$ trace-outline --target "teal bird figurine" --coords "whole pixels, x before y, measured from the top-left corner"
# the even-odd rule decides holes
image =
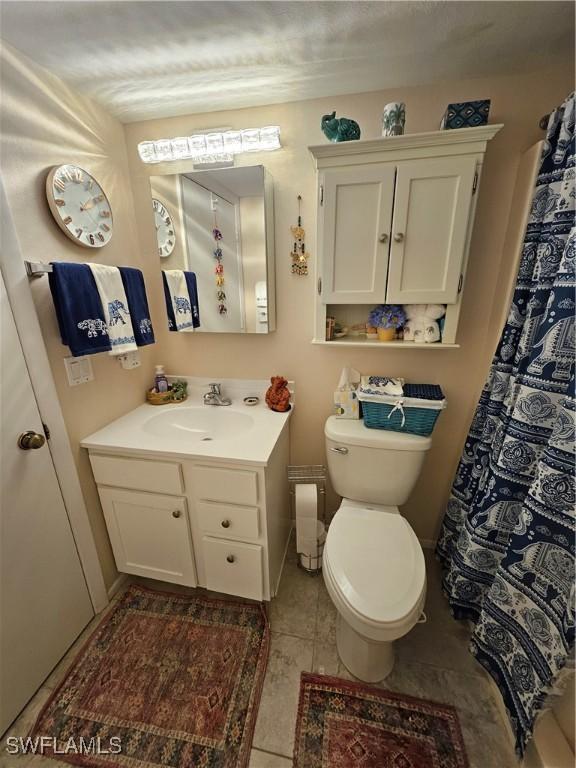
[[[357,122],[351,119],[343,117],[337,118],[334,110],[331,114],[323,116],[321,120],[321,128],[326,137],[333,142],[337,142],[355,140],[359,139],[361,134],[360,128]]]

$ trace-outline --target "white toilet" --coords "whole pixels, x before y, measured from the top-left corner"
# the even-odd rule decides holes
[[[418,477],[432,438],[396,432],[366,428],[361,420],[338,419],[331,415],[325,425],[328,466],[333,488],[344,498],[329,527],[323,554],[323,570],[325,585],[338,612],[337,631],[337,647],[341,661],[354,676],[367,682],[379,682],[391,672],[394,661],[393,641],[408,633],[421,617],[426,592],[426,577],[424,556],[416,535],[397,507],[408,499]]]

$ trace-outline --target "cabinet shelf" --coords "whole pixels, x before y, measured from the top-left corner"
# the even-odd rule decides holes
[[[365,347],[385,349],[389,348],[400,349],[455,349],[461,346],[455,343],[445,343],[441,342],[433,343],[419,343],[401,340],[386,342],[374,341],[357,337],[346,337],[329,341],[319,339],[313,339],[311,343],[317,345],[321,345],[337,347]]]

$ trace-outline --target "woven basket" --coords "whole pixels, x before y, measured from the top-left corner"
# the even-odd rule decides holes
[[[362,393],[357,394],[361,404],[364,423],[366,427],[414,434],[424,436],[430,435],[441,412],[446,406],[446,401],[440,388],[436,385],[414,385],[406,384],[404,388],[404,393],[402,397],[390,396],[387,402],[377,401],[363,398]]]
[[[152,405],[162,405],[178,403],[184,402],[187,398],[185,397],[177,401],[172,399],[172,393],[170,389],[166,392],[153,392],[152,390],[148,390],[146,394],[147,402]]]

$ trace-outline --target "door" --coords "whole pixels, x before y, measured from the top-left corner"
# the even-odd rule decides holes
[[[26,450],[17,445],[20,434],[29,431],[41,437],[33,437],[32,444],[42,443],[43,428],[3,280],[0,273],[1,367],[1,437],[0,572],[0,734],[5,731],[87,624],[94,614],[48,445]]]
[[[419,303],[455,303],[458,295],[462,263],[465,252],[477,160],[473,157],[453,157],[398,163],[386,299],[388,303],[402,304]]]
[[[99,493],[118,571],[193,587],[197,586],[191,535],[185,498],[111,488],[99,487]]]
[[[329,169],[324,172],[321,208],[320,249],[322,256],[322,299],[324,304],[342,304],[379,303],[385,300],[390,233],[394,193],[395,166],[382,164],[378,166],[360,166],[343,169]]]

